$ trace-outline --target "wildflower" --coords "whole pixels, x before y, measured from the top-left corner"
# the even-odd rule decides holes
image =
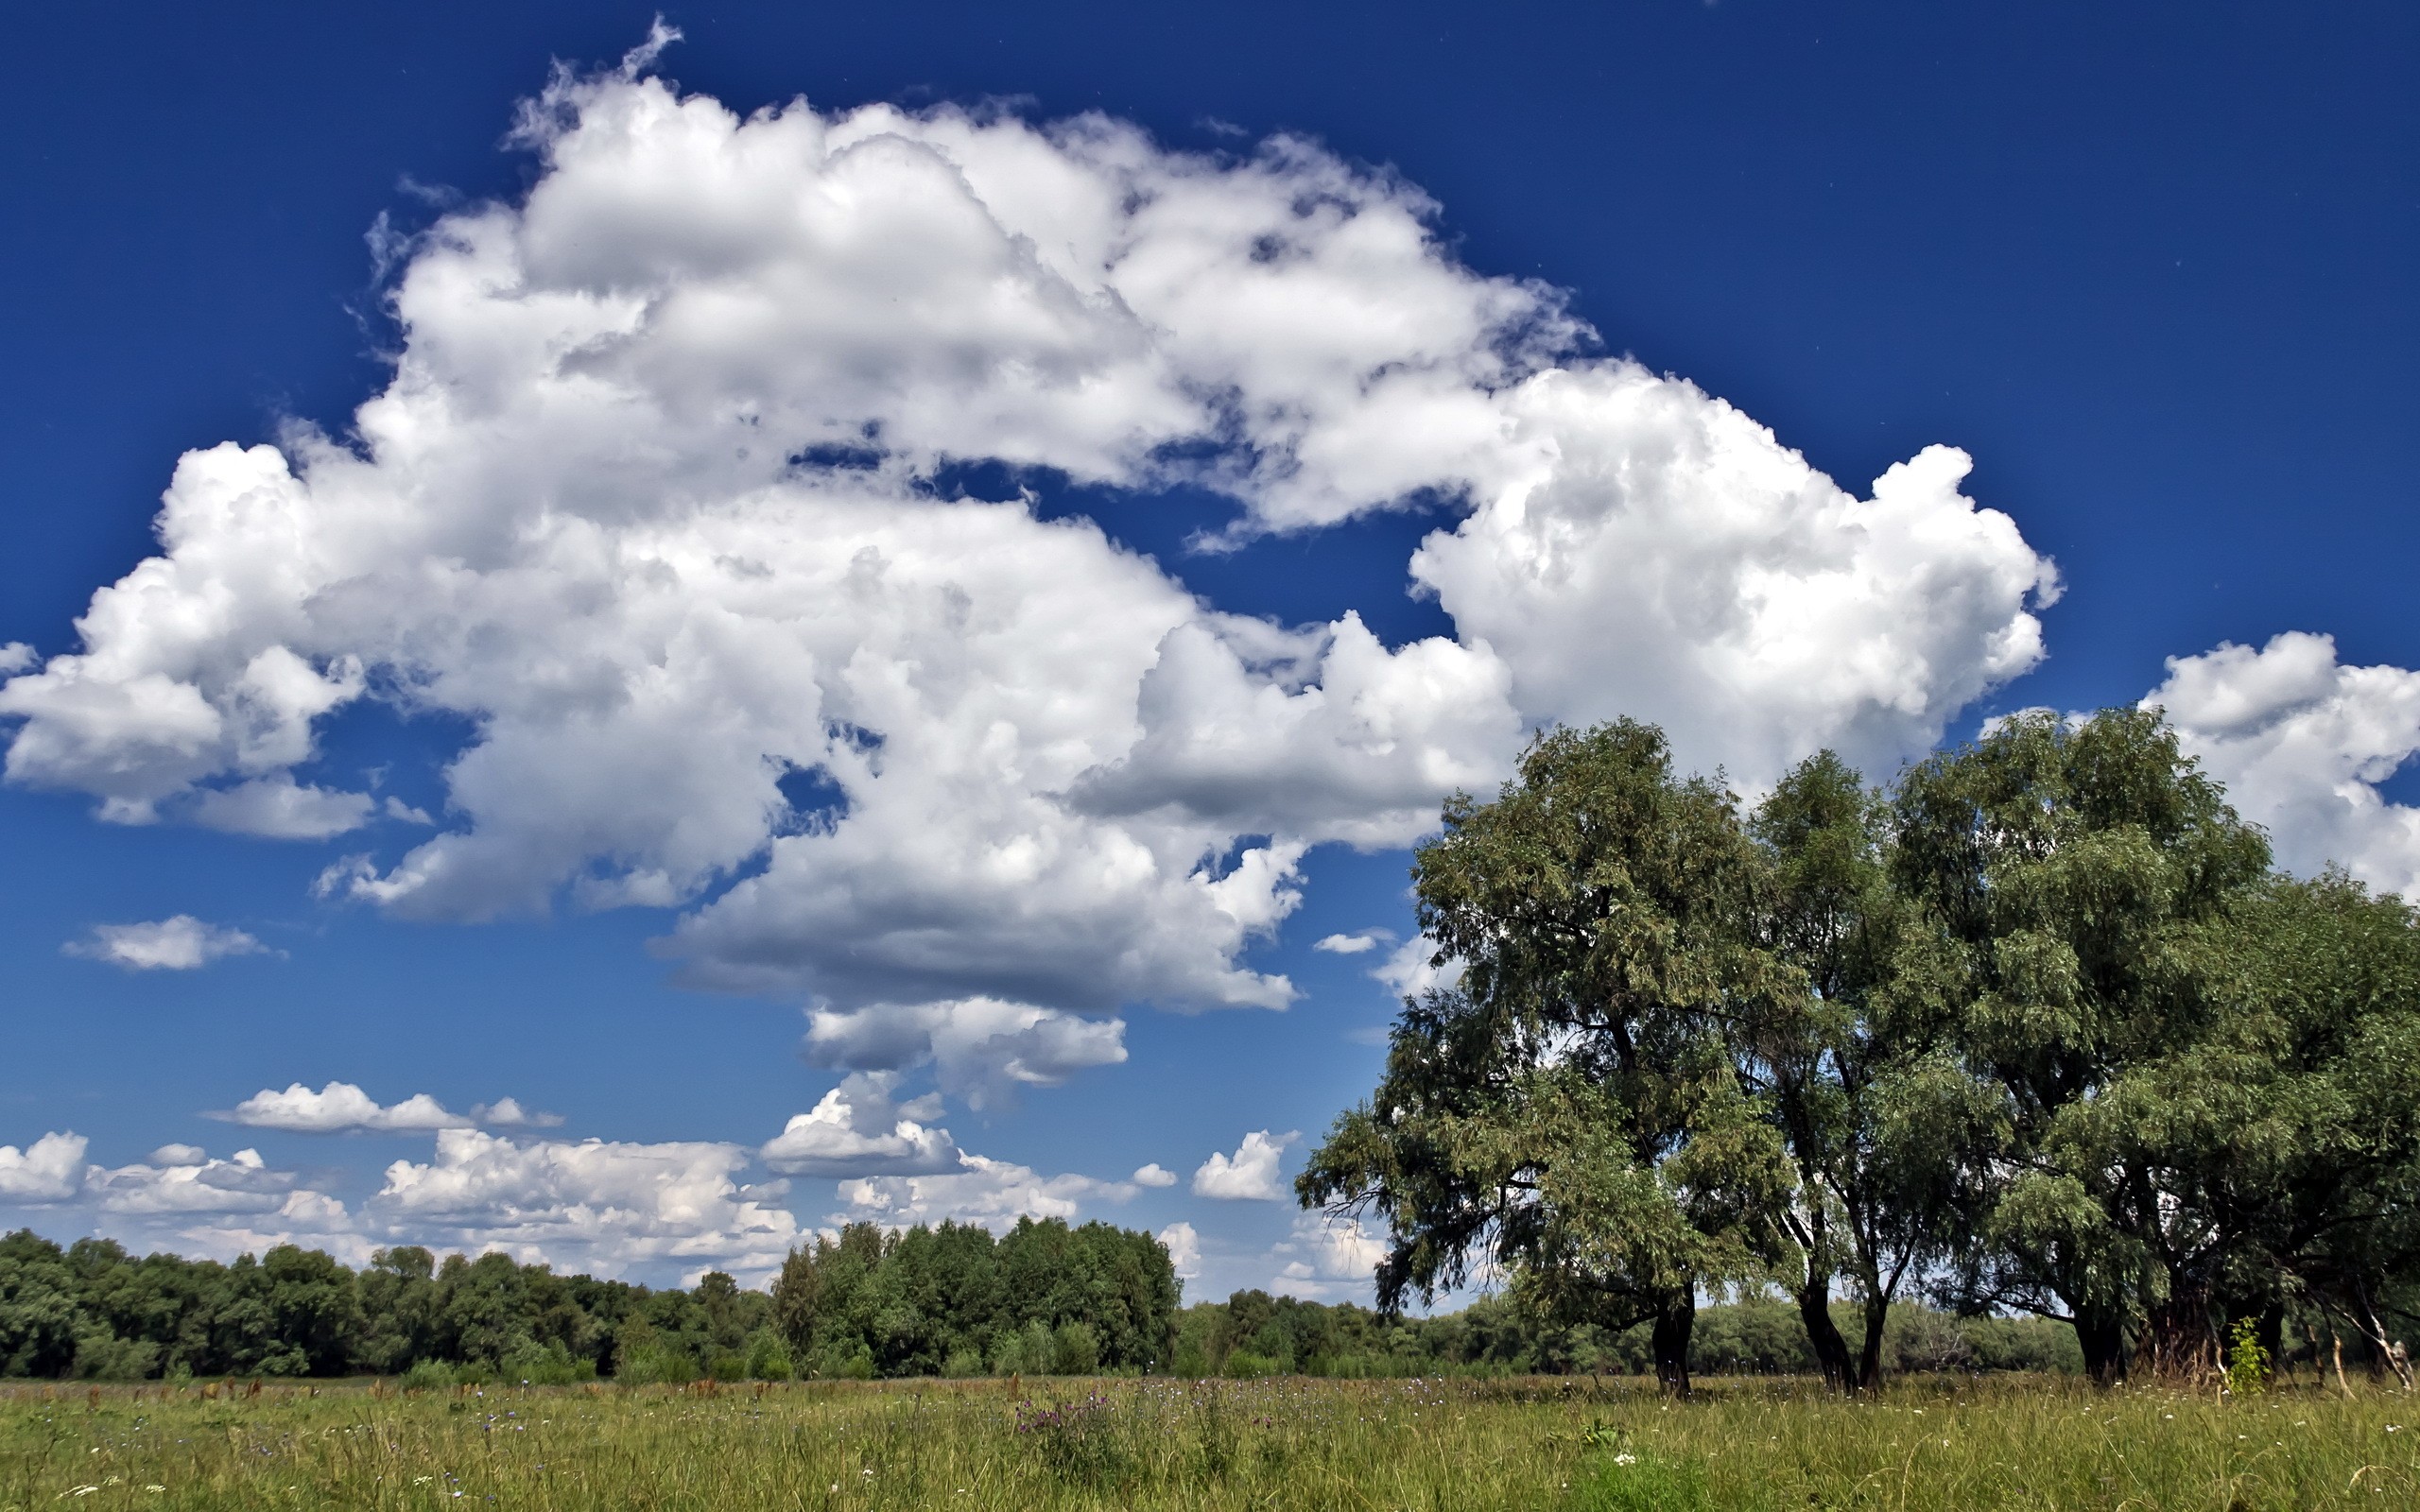
[[[143,1487],[146,1492],[154,1494],[164,1493],[166,1487],[160,1484],[147,1484]]]
[[[1614,1456],[1614,1463],[1617,1465],[1629,1465],[1636,1463],[1636,1457],[1634,1453],[1624,1452]]]

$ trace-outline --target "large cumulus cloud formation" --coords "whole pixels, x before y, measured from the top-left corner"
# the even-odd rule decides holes
[[[626,67],[554,82],[519,126],[542,170],[525,198],[454,213],[415,242],[394,284],[395,375],[339,438],[297,427],[277,447],[221,445],[182,458],[157,523],[161,552],[92,599],[78,649],[0,688],[14,781],[89,792],[113,820],[186,819],[270,836],[364,836],[322,886],[399,915],[468,919],[571,901],[684,909],[666,946],[696,982],[815,999],[828,1059],[866,1072],[949,1059],[967,1022],[1021,1059],[953,1072],[968,1087],[1042,1080],[1123,1056],[1115,1037],[1065,1023],[1125,1004],[1282,1006],[1293,988],[1242,957],[1294,907],[1306,847],[1404,843],[1451,789],[1494,782],[1530,725],[1625,712],[1666,721],[1685,757],[1754,782],[1824,743],[1876,761],[1925,747],[1963,702],[2033,663],[2052,573],[2005,519],[1962,496],[1962,455],[1928,450],[1857,498],[1724,403],[1624,360],[1582,356],[1588,336],[1551,289],[1463,267],[1437,241],[1431,202],[1401,180],[1283,138],[1242,157],[1180,154],[1098,116],[1047,125],[959,109],[733,112]],[[1236,501],[1229,535],[1307,530],[1417,499],[1462,501],[1408,568],[1455,619],[1458,636],[1389,647],[1357,618],[1290,627],[1222,613],[1088,523],[946,495],[934,479],[968,460],[1116,489],[1204,486]],[[467,724],[436,825],[313,764],[322,723],[364,700]]]
[[[2230,801],[2247,816],[2270,829],[2279,862],[2307,876],[2335,864],[2374,887],[2420,899],[2420,809],[2390,800],[2379,786],[2420,752],[2420,672],[2389,665],[2342,665],[2332,637],[2288,631],[2257,648],[2227,643],[2198,656],[2169,659],[2169,678],[2142,701],[2166,713],[2184,747],[2227,786]]]

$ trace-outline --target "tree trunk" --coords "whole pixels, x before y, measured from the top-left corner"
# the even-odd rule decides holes
[[[2179,1284],[2169,1297],[2150,1310],[2137,1349],[2140,1364],[2148,1373],[2162,1380],[2197,1381],[2225,1366],[2224,1331],[2232,1324],[2233,1314],[2221,1306],[2214,1327],[2212,1299],[2204,1288]]]
[[[1654,1320],[1651,1336],[1658,1384],[1668,1394],[1684,1397],[1689,1396],[1688,1349],[1695,1319],[1696,1300],[1693,1287],[1668,1299]]]
[[[1879,1391],[1882,1372],[1881,1360],[1891,1302],[1889,1298],[1881,1295],[1879,1287],[1870,1287],[1867,1297],[1863,1304],[1864,1332],[1858,1363],[1857,1383],[1859,1389],[1868,1392]]]
[[[2390,1335],[2364,1291],[2360,1297],[2360,1308],[2357,1320],[2381,1361],[2391,1368],[2404,1391],[2413,1390],[2414,1377],[2406,1347]]]
[[[2122,1318],[2118,1313],[2078,1310],[2074,1324],[2089,1378],[2098,1385],[2111,1386],[2124,1383],[2127,1375],[2127,1362]]]
[[[1829,1390],[1855,1390],[1860,1380],[1854,1372],[1848,1348],[1830,1313],[1829,1276],[1807,1276],[1796,1297],[1803,1323]]]

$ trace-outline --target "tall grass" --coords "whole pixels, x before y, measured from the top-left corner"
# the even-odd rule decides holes
[[[486,1388],[431,1392],[274,1386],[258,1393],[24,1387],[0,1391],[0,1509],[100,1508],[1349,1508],[1374,1511],[1567,1507],[1605,1512],[1838,1508],[1920,1512],[1997,1508],[2241,1512],[2420,1506],[2420,1401],[2394,1393],[2284,1389],[2240,1400],[2151,1387],[2103,1393],[2055,1381],[1906,1381],[1873,1401],[1840,1401],[1795,1383],[1716,1383],[1690,1402],[1662,1401],[1645,1383],[1581,1380],[1331,1382],[1282,1379],[1253,1382],[1083,1381],[661,1387]]]

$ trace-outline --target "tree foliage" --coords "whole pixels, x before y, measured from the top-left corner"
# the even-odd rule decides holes
[[[27,1230],[0,1237],[0,1376],[142,1380],[165,1376],[398,1376],[419,1385],[496,1378],[559,1383],[613,1375],[634,1381],[788,1378],[795,1373],[912,1375],[1003,1367],[1032,1372],[1156,1367],[1168,1357],[1179,1289],[1166,1250],[1149,1233],[1028,1220],[996,1244],[987,1230],[951,1224],[888,1233],[863,1224],[794,1253],[771,1293],[741,1288],[730,1275],[710,1271],[691,1289],[657,1289],[554,1272],[498,1253],[439,1258],[418,1246],[379,1250],[358,1274],[325,1254],[285,1245],[229,1264],[160,1254],[136,1259],[112,1241],[88,1238],[64,1248]]]
[[[2420,1267],[2420,934],[2408,907],[2336,875],[2302,882],[2271,872],[2266,839],[2180,751],[2155,712],[2116,710],[2078,722],[2030,713],[1910,769],[1884,794],[1827,752],[1800,765],[1747,814],[1719,783],[1674,774],[1659,731],[1632,722],[1542,734],[1493,802],[1456,797],[1412,867],[1420,919],[1443,985],[1405,1005],[1373,1098],[1341,1117],[1297,1185],[1304,1203],[1379,1216],[1389,1231],[1378,1298],[1389,1312],[1494,1272],[1542,1319],[1616,1329],[1651,1322],[1657,1374],[1685,1391],[1690,1321],[1700,1297],[1777,1283],[1794,1298],[1810,1356],[1834,1383],[1869,1388],[1880,1376],[1894,1301],[1915,1289],[1973,1317],[2023,1312],[2073,1324],[2085,1367],[2109,1382],[2138,1361],[2162,1370],[2216,1369],[2229,1327],[2250,1317],[2273,1353],[2290,1314],[2345,1336],[2409,1379],[2399,1338]],[[1862,1338],[1851,1351],[1835,1303],[1846,1298]]]

